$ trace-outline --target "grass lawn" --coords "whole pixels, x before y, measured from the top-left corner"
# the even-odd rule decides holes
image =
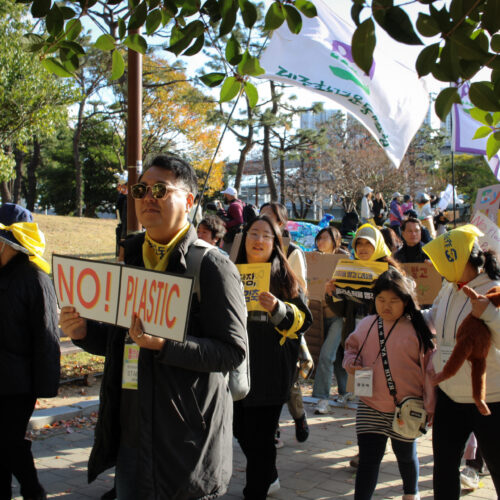
[[[53,253],[91,259],[108,260],[115,258],[115,230],[117,223],[116,219],[98,219],[51,215],[34,214],[34,221],[37,222],[46,239],[46,250],[44,256],[50,263]]]

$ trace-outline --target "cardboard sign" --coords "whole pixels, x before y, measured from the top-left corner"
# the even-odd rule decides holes
[[[389,268],[387,262],[381,262],[354,260],[343,259],[338,262],[332,277],[336,280],[336,293],[337,297],[346,296],[360,301],[373,300],[373,294],[372,290],[375,280],[384,272]]]
[[[248,311],[265,311],[258,301],[259,294],[264,291],[269,291],[270,283],[271,263],[257,263],[255,264],[238,264],[236,267],[238,268],[244,288],[245,299]]]
[[[326,254],[318,252],[305,252],[305,254],[307,265],[307,285],[309,298],[312,299],[323,301],[325,290],[325,284],[332,276],[338,261],[346,258],[348,256],[341,254]]]
[[[500,253],[500,228],[484,214],[479,211],[475,213],[470,222],[483,232],[484,236],[478,238],[478,243],[483,251],[489,250],[493,250]]]
[[[181,342],[185,341],[193,282],[193,278],[127,266],[62,256],[53,254],[53,277],[59,306],[74,306],[83,318],[99,321],[128,328],[130,327],[133,311],[139,315],[145,332],[152,335]]]
[[[417,298],[420,305],[431,305],[441,289],[442,283],[442,277],[436,270],[431,262],[425,262],[423,263],[408,263],[400,264],[408,276],[410,276],[416,281],[416,288]]]
[[[500,184],[478,188],[476,200],[474,207],[474,213],[480,211],[496,224],[497,224],[500,205]]]

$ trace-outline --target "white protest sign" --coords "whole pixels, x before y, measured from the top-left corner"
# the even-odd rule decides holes
[[[184,341],[191,296],[192,279],[176,275],[130,267],[123,266],[121,278],[121,287],[119,301],[119,309],[116,324],[127,328],[130,326],[133,312],[137,313],[142,321],[145,332],[157,336],[179,341]]]
[[[120,284],[121,265],[53,255],[52,267],[53,271],[53,279],[60,308],[67,306],[74,306],[83,318],[115,324],[117,312],[117,300]]]
[[[129,328],[134,311],[140,317],[145,333],[177,341],[185,340],[191,297],[193,278],[109,263],[53,255],[53,277],[59,306],[74,306],[83,318],[104,322]]]
[[[483,232],[484,236],[478,238],[479,245],[483,251],[489,250],[493,250],[500,253],[500,228],[483,213],[479,211],[477,211],[472,218],[470,222]]]

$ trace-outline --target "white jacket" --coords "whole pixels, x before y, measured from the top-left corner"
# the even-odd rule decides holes
[[[437,350],[434,354],[433,363],[436,373],[441,371],[441,351],[444,346],[454,347],[456,333],[461,323],[471,311],[471,304],[468,298],[455,284],[444,281],[442,287],[431,308],[422,312],[430,328],[435,330],[437,346]],[[492,344],[487,357],[486,396],[486,402],[500,402],[500,310],[490,303],[480,318],[485,322],[492,334]],[[474,403],[472,395],[471,368],[469,361],[465,361],[455,376],[439,384],[440,388],[454,401],[458,403]],[[486,294],[492,287],[500,285],[500,281],[491,280],[486,273],[482,273],[466,284],[480,294]]]
[[[368,219],[374,217],[372,209],[373,204],[371,200],[368,199],[366,195],[362,197],[361,206],[361,218],[364,219]]]

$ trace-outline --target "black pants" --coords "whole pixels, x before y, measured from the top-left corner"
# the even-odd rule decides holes
[[[244,498],[248,500],[264,500],[267,495],[268,488],[278,477],[276,466],[276,452],[274,437],[279,421],[282,405],[254,407],[245,407],[242,402],[234,402],[233,431],[247,460],[246,475],[246,485],[243,491]]]
[[[26,430],[36,402],[36,397],[28,394],[18,395],[1,395],[3,409],[0,413],[0,427],[3,431],[2,440],[2,451],[0,455],[0,500],[10,500],[12,496],[11,485],[13,473],[21,485],[21,493],[23,497],[35,497],[41,493],[42,488],[39,484],[31,450],[31,441],[25,439]]]
[[[500,455],[498,451],[500,440],[500,402],[487,403],[492,415],[484,416],[480,414],[475,404],[454,403],[442,390],[437,389],[437,401],[433,426],[433,446],[434,460],[433,483],[435,500],[458,500],[460,496],[460,466],[466,443],[471,432],[474,432],[484,460],[489,470],[498,496],[500,497]]]

